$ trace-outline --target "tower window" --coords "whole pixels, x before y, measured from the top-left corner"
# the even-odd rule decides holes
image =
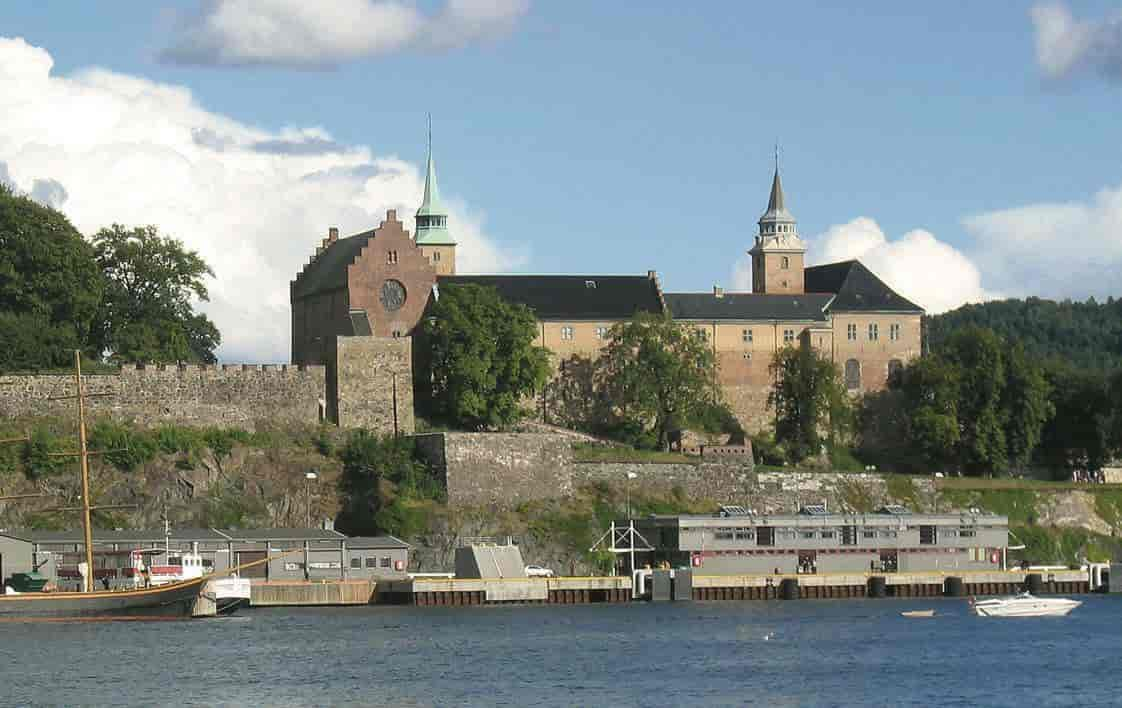
[[[387,264],[398,264],[398,255],[396,250],[387,251]]]
[[[574,331],[572,326],[562,326],[561,329],[561,336],[562,340],[572,340],[574,337]]]
[[[753,330],[749,329],[742,329],[742,342],[750,344],[753,342]]]
[[[847,339],[850,341],[857,341],[857,326],[855,323],[847,324]]]
[[[781,259],[781,268],[784,269],[788,269],[789,267],[789,257],[785,256],[784,255]]]
[[[868,326],[868,337],[869,341],[877,341],[879,337],[879,329],[878,324],[874,323],[870,323]]]
[[[894,341],[898,341],[900,338],[900,324],[896,323],[890,324],[890,340]]]

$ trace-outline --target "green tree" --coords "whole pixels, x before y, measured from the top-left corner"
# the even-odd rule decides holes
[[[0,182],[0,339],[8,351],[0,354],[0,370],[48,368],[72,361],[74,348],[83,348],[92,353],[89,345],[90,333],[102,296],[103,282],[91,247],[61,213],[14,192]]]
[[[1098,470],[1111,457],[1113,445],[1110,439],[1111,405],[1108,377],[1104,372],[1079,368],[1060,363],[1053,363],[1046,367],[1045,374],[1052,392],[1051,399],[1055,413],[1043,428],[1039,449],[1041,462],[1068,479],[1072,471]]]
[[[439,498],[439,487],[427,468],[414,458],[414,446],[410,439],[390,436],[380,437],[363,429],[351,434],[340,454],[344,466],[340,484],[343,507],[338,520],[340,530],[352,535],[388,533],[408,538],[424,529],[428,507],[424,502]]]
[[[1040,366],[1029,359],[1019,345],[1009,346],[991,330],[975,327],[965,327],[949,337],[939,350],[909,365],[897,384],[904,390],[909,421],[909,437],[933,464],[949,464],[971,475],[1005,473],[1012,466],[1025,466],[1039,445],[1044,427],[1054,413],[1054,406],[1049,400],[1049,387]]]
[[[610,341],[603,349],[598,365],[598,387],[607,393],[622,421],[652,431],[657,446],[661,449],[667,448],[670,431],[702,416],[719,397],[716,376],[717,365],[715,355],[703,332],[692,326],[676,322],[664,315],[638,313],[631,320],[615,324],[610,331]]]
[[[502,428],[515,422],[523,416],[521,401],[542,389],[547,380],[549,370],[547,350],[533,344],[537,334],[537,322],[529,308],[504,301],[494,289],[475,285],[449,285],[441,288],[439,298],[428,313],[422,328],[430,358],[426,369],[421,372],[421,381],[430,387],[432,413],[438,418],[469,429]]]
[[[214,351],[220,342],[219,331],[207,317],[194,311],[193,300],[208,301],[208,293],[204,280],[214,273],[197,252],[186,249],[181,242],[173,238],[161,236],[155,226],[128,229],[117,224],[98,232],[93,239],[96,261],[103,271],[106,285],[94,335],[95,344],[114,361],[181,362],[213,363],[216,359]]]
[[[815,454],[826,444],[833,448],[850,429],[853,421],[852,408],[837,367],[829,359],[820,356],[813,348],[788,346],[775,353],[769,369],[774,382],[768,398],[768,405],[775,410],[775,440],[785,448],[791,460],[798,461]]]

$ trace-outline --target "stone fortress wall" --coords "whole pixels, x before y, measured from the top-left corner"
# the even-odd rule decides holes
[[[88,413],[94,417],[102,415],[151,427],[168,424],[243,428],[250,431],[264,427],[335,422],[344,427],[364,427],[382,433],[394,433],[394,384],[396,378],[397,430],[410,434],[414,429],[410,351],[409,340],[371,337],[341,337],[327,365],[125,365],[114,374],[84,375]],[[0,419],[39,416],[74,416],[75,401],[50,399],[75,394],[73,375],[0,375]]]
[[[630,482],[637,491],[667,494],[678,489],[690,500],[708,499],[717,504],[739,504],[763,513],[794,512],[799,503],[826,503],[830,509],[844,509],[855,497],[882,505],[890,500],[885,477],[875,474],[784,472],[757,472],[750,457],[704,458],[698,463],[622,463],[578,462],[573,457],[571,436],[554,433],[433,433],[414,436],[420,454],[427,460],[444,484],[450,506],[512,507],[527,501],[572,496],[583,484],[604,482],[621,489],[628,483],[628,474],[636,475]],[[926,506],[936,491],[930,480],[915,478],[917,501]]]

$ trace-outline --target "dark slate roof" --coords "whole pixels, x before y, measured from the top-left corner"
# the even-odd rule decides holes
[[[833,293],[837,295],[830,307],[830,311],[877,311],[900,312],[922,312],[922,308],[899,295],[856,259],[827,265],[806,268],[804,272],[806,292]]]
[[[291,293],[292,298],[302,298],[313,294],[337,290],[346,287],[347,267],[352,264],[376,232],[372,230],[335,241],[298,275],[292,286]]]
[[[502,298],[510,302],[527,305],[539,320],[626,319],[639,311],[657,313],[663,311],[655,279],[645,276],[562,275],[497,275],[463,276],[440,276],[437,289],[447,285],[474,284],[495,288]]]
[[[94,542],[109,543],[163,543],[165,538],[164,528],[154,529],[127,530],[93,529],[92,534]],[[63,530],[39,530],[20,529],[2,532],[6,535],[36,543],[83,543],[83,534],[81,529]],[[178,541],[216,542],[227,541],[226,537],[214,529],[196,528],[174,528],[171,532],[171,539]]]
[[[352,537],[347,539],[346,544],[349,549],[383,549],[388,548],[407,549],[411,546],[404,541],[392,536],[377,536],[375,537]]]
[[[316,528],[228,529],[172,528],[171,539],[177,541],[222,542],[233,540],[253,541],[276,540],[296,540],[300,541],[335,540],[346,538],[344,534],[335,531]],[[164,528],[137,530],[115,530],[93,529],[94,542],[111,543],[127,543],[131,542],[162,543],[165,537]],[[4,535],[37,543],[83,543],[83,535],[80,529],[58,531],[18,529],[0,532]]]
[[[797,320],[826,321],[825,309],[833,296],[829,294],[813,293],[795,295],[780,294],[727,293],[719,297],[711,293],[666,293],[665,299],[675,319],[692,320]]]
[[[287,540],[294,540],[305,541],[342,539],[347,537],[338,531],[315,528],[266,528],[264,529],[221,529],[220,531],[231,539],[243,541],[274,540],[278,541]]]

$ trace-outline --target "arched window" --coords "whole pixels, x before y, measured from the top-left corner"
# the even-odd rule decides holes
[[[891,359],[888,363],[888,382],[891,384],[899,379],[903,369],[903,364],[901,360],[897,359]]]
[[[855,359],[848,359],[845,364],[845,370],[844,375],[846,388],[851,391],[859,389],[861,385],[861,370],[860,363]]]
[[[788,269],[789,267],[789,257],[785,256],[781,257],[781,268],[784,269]]]

